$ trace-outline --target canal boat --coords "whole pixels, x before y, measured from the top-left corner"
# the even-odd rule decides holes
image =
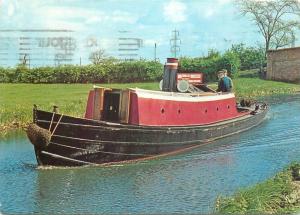
[[[81,118],[65,115],[58,112],[58,108],[54,107],[52,112],[41,110],[34,106],[33,111],[33,123],[27,127],[27,136],[33,145],[38,165],[69,166],[94,165],[105,165],[125,163],[158,158],[162,156],[170,155],[193,149],[214,140],[245,131],[260,124],[264,119],[268,109],[267,105],[263,103],[252,103],[242,100],[241,105],[237,103],[234,93],[218,93],[203,84],[203,73],[186,73],[178,70],[178,59],[169,59],[165,65],[163,79],[160,86],[163,91],[154,91],[136,88],[122,89],[114,89],[96,86],[89,92],[85,115]]]

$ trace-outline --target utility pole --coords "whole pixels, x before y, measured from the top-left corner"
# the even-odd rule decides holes
[[[170,43],[171,47],[170,50],[172,55],[176,58],[179,52],[180,52],[180,48],[181,40],[179,38],[179,31],[177,31],[176,28],[173,32],[172,30],[172,38],[170,39]]]
[[[157,59],[156,55],[157,57],[157,44],[155,42],[154,51],[154,59],[155,63]]]
[[[30,71],[30,55],[28,55],[28,67]]]

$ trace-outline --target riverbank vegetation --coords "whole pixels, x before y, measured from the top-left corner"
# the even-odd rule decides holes
[[[216,212],[223,214],[289,214],[294,213],[300,209],[300,190],[299,171],[300,164],[294,163],[289,166],[281,172],[277,174],[272,178],[267,180],[252,187],[243,189],[237,192],[231,197],[218,197],[216,204]]]

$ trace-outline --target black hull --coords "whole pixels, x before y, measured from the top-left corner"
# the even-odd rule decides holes
[[[127,162],[133,162],[141,160],[150,159],[181,152],[209,142],[213,140],[245,131],[261,123],[264,119],[267,112],[267,108],[262,108],[256,112],[245,116],[209,125],[200,126],[162,127],[140,126],[129,125],[90,120],[56,114],[39,110],[34,110],[34,122],[40,127],[49,130],[51,124],[50,131],[52,134],[49,145],[41,147],[38,142],[34,143],[37,161],[39,165],[68,166],[75,166],[99,164],[103,165]]]

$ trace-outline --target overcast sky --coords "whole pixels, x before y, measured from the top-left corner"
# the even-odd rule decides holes
[[[104,49],[108,55],[117,56],[118,44],[117,38],[122,37],[142,38],[143,44],[138,53],[140,57],[147,58],[153,58],[154,54],[154,44],[157,43],[157,57],[161,60],[171,55],[170,50],[170,40],[174,29],[178,29],[181,42],[179,55],[184,56],[200,56],[206,54],[208,50],[213,48],[222,51],[226,50],[232,44],[243,43],[253,46],[263,41],[257,31],[256,26],[251,23],[247,17],[242,17],[239,13],[232,0],[130,0],[9,0],[0,0],[0,29],[63,29],[72,30],[71,36],[76,38],[77,42],[75,58],[81,57],[86,60],[82,63],[87,63],[87,58],[88,52],[86,46],[87,41],[92,38],[98,48]],[[1,36],[18,36],[26,34],[18,32],[1,32]],[[36,36],[34,32],[31,36]]]

